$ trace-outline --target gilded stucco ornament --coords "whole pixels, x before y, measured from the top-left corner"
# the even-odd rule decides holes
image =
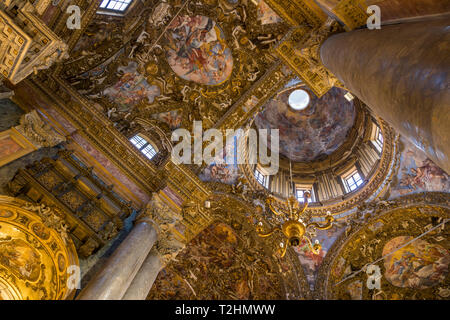
[[[31,300],[49,300],[70,299],[73,295],[77,284],[75,279],[71,279],[74,270],[71,266],[78,267],[78,259],[74,244],[68,236],[64,219],[58,212],[43,204],[35,205],[16,198],[0,196],[0,299]]]
[[[449,242],[445,235],[448,231],[449,225],[443,221],[450,218],[450,198],[448,193],[436,192],[426,192],[405,196],[387,201],[379,200],[362,205],[354,216],[349,217],[347,230],[335,242],[327,254],[319,270],[314,297],[325,299],[435,299],[439,297],[444,299],[450,284],[448,268],[450,263]],[[364,269],[373,262],[381,268],[381,289],[369,289],[366,285],[368,276]],[[427,255],[421,248],[429,248]],[[354,275],[358,270],[363,271]],[[399,249],[402,245],[407,247]]]
[[[177,213],[165,202],[164,202],[159,194],[154,193],[152,199],[144,211],[137,219],[137,221],[147,221],[152,224],[158,233],[158,240],[155,245],[163,265],[167,264],[170,260],[174,259],[179,252],[183,249],[185,245],[180,237],[175,235],[175,226],[184,218]]]
[[[66,138],[58,133],[54,130],[46,123],[42,119],[39,115],[35,109],[29,113],[22,116],[19,126],[15,127],[18,131],[33,143],[37,148],[44,147],[53,147],[61,143],[66,141]]]

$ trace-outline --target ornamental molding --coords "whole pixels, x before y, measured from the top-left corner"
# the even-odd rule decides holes
[[[59,78],[40,73],[39,78],[32,81],[26,81],[27,86],[42,91],[53,102],[52,106],[72,123],[78,130],[77,132],[83,136],[99,150],[118,167],[135,183],[142,188],[149,194],[162,188],[165,174],[152,163],[131,144],[126,137],[119,132],[108,119],[95,108],[90,101],[81,95],[69,84]]]
[[[14,128],[19,132],[31,142],[34,146],[38,148],[47,147],[53,147],[61,143],[66,141],[66,138],[58,133],[53,129],[52,129],[48,123],[44,122],[35,109],[29,113],[22,116],[20,120],[20,125]]]

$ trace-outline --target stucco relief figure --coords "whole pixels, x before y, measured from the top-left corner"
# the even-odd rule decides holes
[[[439,245],[430,243],[420,239],[400,249],[390,256],[385,259],[385,276],[388,281],[395,286],[419,289],[425,289],[436,285],[445,280],[448,273],[448,269],[450,261],[450,254],[448,250]],[[389,241],[385,246],[383,250],[383,256],[392,251],[411,240],[412,236],[400,236]]]
[[[165,47],[169,64],[175,73],[183,79],[206,85],[219,85],[228,79],[232,73],[233,63],[232,53],[225,41],[225,37],[223,32],[217,24],[210,18],[203,16],[182,16],[176,18],[169,27],[168,31],[165,37],[167,42]]]

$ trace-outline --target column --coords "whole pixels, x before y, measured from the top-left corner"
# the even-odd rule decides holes
[[[95,276],[81,292],[77,299],[82,300],[118,300],[122,298],[141,267],[157,239],[157,233],[155,229],[152,225],[152,221],[147,217],[144,217],[137,221],[132,231],[114,252],[100,272]]]
[[[159,272],[163,267],[163,263],[156,248],[153,248],[148,255],[145,260],[129,287],[122,299],[123,300],[145,300],[148,295],[157,276]]]
[[[450,107],[450,90],[448,90],[450,63],[448,49],[450,42],[450,31],[447,20],[439,20],[384,26],[379,30],[359,30],[333,35],[324,42],[321,48],[321,58],[324,65],[342,81],[347,88],[369,106],[373,112],[388,122],[399,132],[427,154],[433,161],[448,173],[450,173]]]
[[[173,233],[169,230],[163,231],[166,227],[162,227],[157,230],[161,230],[158,241],[147,257],[122,298],[122,300],[145,300],[160,270],[176,257],[180,251],[184,249],[185,244],[181,243]]]

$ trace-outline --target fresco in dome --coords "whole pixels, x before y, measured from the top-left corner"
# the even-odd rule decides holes
[[[425,289],[436,285],[445,280],[448,273],[448,269],[450,261],[450,252],[438,244],[433,244],[421,239],[419,239],[400,249],[386,258],[384,262],[385,272],[385,277],[393,286],[420,289]],[[393,251],[397,248],[405,244],[414,238],[410,236],[401,236],[392,239],[384,247],[382,252],[383,256]]]
[[[305,109],[301,111],[294,111],[288,104],[289,94],[296,89],[292,88],[283,92],[266,103],[262,112],[257,115],[255,121],[256,126],[260,129],[279,129],[280,139],[280,154],[297,162],[309,162],[318,160],[329,155],[338,149],[345,141],[348,133],[354,124],[356,113],[353,103],[346,100],[344,96],[345,91],[336,87],[332,89],[326,94],[322,98],[318,99],[307,87],[302,87],[309,92],[311,97],[309,106]]]
[[[302,240],[301,244],[294,249],[298,256],[301,264],[302,265],[309,284],[311,289],[313,291],[318,271],[328,251],[339,236],[340,236],[344,229],[334,226],[327,230],[317,230],[317,235],[313,240],[319,240],[322,246],[322,247],[318,255],[312,253],[306,240]]]
[[[258,6],[258,19],[261,23],[262,25],[271,24],[282,22],[282,20],[280,16],[272,9],[267,5],[265,1],[261,0],[257,0]]]
[[[416,147],[410,142],[404,138],[402,136],[400,140],[403,147],[400,158],[400,167],[397,176],[397,184],[392,189],[391,196],[395,197],[407,194],[428,191],[435,191],[448,192],[450,189],[450,180],[448,175],[431,160],[427,157],[425,153]]]
[[[165,46],[168,62],[174,72],[183,79],[205,85],[218,85],[226,81],[231,75],[233,67],[233,60],[232,53],[225,40],[225,35],[219,26],[211,19],[207,17],[198,15],[196,16],[179,16],[171,23],[165,36],[166,41]]]
[[[105,89],[103,93],[116,103],[119,107],[119,111],[127,111],[140,102],[148,100],[149,103],[152,103],[156,97],[160,95],[160,90],[158,86],[150,85],[146,80],[146,78],[137,71],[138,65],[136,62],[132,61],[126,66],[122,66],[118,68],[118,72],[122,75],[119,81],[113,86]]]
[[[152,115],[153,118],[163,122],[167,124],[169,128],[173,130],[178,128],[181,126],[182,120],[182,113],[177,110],[171,110],[173,111],[165,112],[161,113]]]

